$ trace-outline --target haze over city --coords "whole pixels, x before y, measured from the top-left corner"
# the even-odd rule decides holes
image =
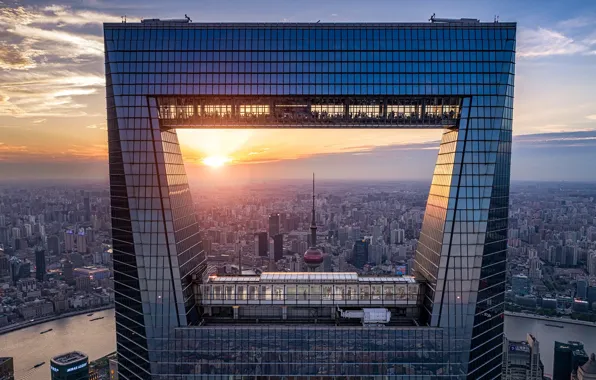
[[[502,20],[517,20],[518,26],[512,176],[512,180],[549,180],[592,181],[596,176],[596,168],[591,164],[596,158],[596,106],[592,98],[596,84],[596,31],[593,6],[587,1],[556,2],[474,1],[416,3],[391,1],[372,1],[365,8],[357,1],[301,2],[252,1],[240,4],[232,1],[180,1],[139,4],[133,1],[5,1],[0,10],[0,168],[4,180],[36,180],[107,179],[107,157],[102,29],[102,22],[121,22],[123,14],[131,22],[153,17],[181,17],[185,12],[196,22],[340,22],[373,22],[426,21],[433,12],[442,17],[471,16],[490,22],[497,16]],[[190,181],[208,176],[213,180],[239,181],[245,179],[306,178],[315,165],[322,178],[337,179],[353,178],[355,172],[361,179],[429,179],[435,162],[441,132],[437,130],[266,130],[202,131],[179,130],[179,135]],[[216,170],[204,162],[224,164]]]

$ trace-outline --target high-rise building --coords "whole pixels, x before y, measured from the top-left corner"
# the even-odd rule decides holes
[[[255,235],[255,253],[256,253],[261,257],[267,257],[268,255],[268,239],[267,232],[260,232]]]
[[[588,282],[585,278],[581,278],[576,280],[576,297],[586,301],[587,298]]]
[[[64,234],[64,248],[66,252],[73,252],[75,249],[75,236],[74,231],[70,230],[66,230]]]
[[[63,272],[64,280],[67,282],[72,282],[74,278],[74,271],[72,262],[70,260],[66,260],[63,264]]]
[[[399,376],[407,374],[430,378],[496,378],[501,375],[504,295],[505,290],[516,27],[515,23],[432,18],[430,23],[286,24],[191,23],[187,20],[144,20],[140,23],[104,24],[107,116],[119,375],[130,380],[174,376],[202,378],[242,376],[284,377]],[[206,267],[197,222],[175,128],[439,128],[443,132],[413,267],[414,277],[359,277],[354,273],[266,273],[261,276],[211,277],[196,285]],[[410,229],[419,223],[413,216],[405,220]],[[354,221],[362,222],[363,214],[353,210]],[[242,302],[230,303],[237,294]]]
[[[576,372],[578,367],[584,364],[588,361],[588,357],[584,350],[584,346],[583,343],[575,341],[570,341],[566,343],[555,341],[554,351],[553,368],[552,374],[553,374],[552,380],[569,380],[573,372]]]
[[[51,255],[56,255],[60,254],[60,242],[58,236],[54,235],[48,237],[47,241],[48,253]]]
[[[405,235],[405,231],[402,229],[395,229],[391,231],[390,242],[392,244],[402,244],[404,243]]]
[[[271,237],[272,238],[280,233],[280,215],[277,213],[269,215],[269,237]]]
[[[11,357],[0,357],[0,380],[14,380],[14,365],[13,358]]]
[[[528,334],[526,341],[511,341],[504,337],[503,358],[503,371],[502,380],[543,380],[544,367],[540,358],[540,354],[539,343],[533,335]]]
[[[596,276],[596,251],[594,251],[590,250],[588,253],[588,273],[592,276]]]
[[[78,351],[73,351],[53,357],[50,362],[51,380],[89,380],[89,361],[87,355]]]
[[[89,196],[86,196],[84,199],[84,205],[85,221],[90,221],[91,219],[91,213],[90,200]]]
[[[46,277],[46,266],[45,251],[41,247],[37,247],[35,251],[36,277],[37,281],[41,282],[45,281]]]
[[[278,234],[274,236],[273,237],[273,244],[274,260],[277,261],[283,258],[283,234]]]
[[[25,237],[30,237],[32,234],[32,228],[31,224],[25,224],[23,225],[25,232]]]
[[[352,265],[358,268],[362,269],[369,260],[369,248],[370,240],[366,239],[355,240],[353,247],[351,261]]]
[[[87,252],[87,241],[84,230],[82,229],[81,229],[76,236],[76,251],[80,254],[86,254]]]

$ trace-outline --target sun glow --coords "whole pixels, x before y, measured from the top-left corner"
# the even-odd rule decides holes
[[[210,167],[217,168],[222,166],[227,163],[231,161],[231,158],[223,156],[210,156],[206,157],[202,160],[203,164],[204,164]]]

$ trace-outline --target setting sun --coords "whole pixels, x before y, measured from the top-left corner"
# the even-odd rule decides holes
[[[208,156],[202,160],[203,164],[215,168],[220,167],[232,160],[228,157],[222,156]]]

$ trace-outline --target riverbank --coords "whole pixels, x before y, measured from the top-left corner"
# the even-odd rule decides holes
[[[21,329],[48,322],[78,315],[92,313],[115,308],[113,305],[105,305],[95,308],[82,310],[78,310],[58,315],[37,319],[33,321],[27,321],[14,324],[0,328],[0,335]]]
[[[560,323],[581,325],[591,327],[596,327],[596,323],[591,322],[572,319],[568,318],[552,317],[523,313],[513,312],[509,311],[505,311],[505,315],[513,316],[517,317],[537,320],[541,320],[556,323]]]

